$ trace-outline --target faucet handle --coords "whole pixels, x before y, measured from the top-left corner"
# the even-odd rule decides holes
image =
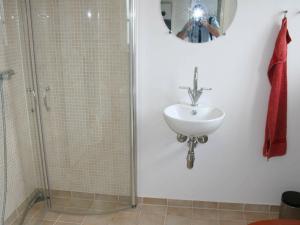
[[[184,86],[179,86],[179,89],[188,90],[190,89],[190,87]]]
[[[211,91],[213,89],[211,88],[200,88],[201,91]]]

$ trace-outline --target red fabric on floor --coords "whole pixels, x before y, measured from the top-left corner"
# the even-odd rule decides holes
[[[265,141],[263,149],[263,155],[269,159],[270,158],[276,156],[281,156],[286,154],[287,142],[286,138],[287,128],[287,46],[291,39],[287,27],[287,18],[282,19],[282,26],[277,39],[274,51],[269,67],[268,71],[268,75],[271,86],[271,91],[269,101],[267,119],[265,133]]]
[[[249,224],[250,225],[300,225],[300,220],[274,220],[270,221],[262,221]]]

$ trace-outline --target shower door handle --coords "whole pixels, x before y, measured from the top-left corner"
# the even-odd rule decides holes
[[[30,98],[31,100],[31,111],[32,113],[35,112],[36,100],[36,95],[35,90],[31,88],[27,88],[27,92],[31,94],[32,98]]]
[[[45,106],[47,112],[49,112],[51,108],[49,107],[47,98],[47,94],[50,90],[50,86],[47,86],[45,89],[43,97],[44,106]]]

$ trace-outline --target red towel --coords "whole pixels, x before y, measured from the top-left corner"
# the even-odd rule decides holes
[[[287,27],[287,18],[282,19],[282,26],[277,39],[274,51],[269,67],[268,71],[268,75],[271,86],[271,91],[269,99],[267,118],[265,133],[265,141],[263,149],[263,155],[269,159],[270,158],[276,156],[281,156],[286,154],[287,142],[286,138],[287,128],[287,46],[291,39]]]
[[[300,225],[300,220],[272,220],[268,221],[262,221],[249,224],[250,225]]]

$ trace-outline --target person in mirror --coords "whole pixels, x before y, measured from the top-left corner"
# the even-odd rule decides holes
[[[183,28],[176,36],[183,40],[188,40],[189,42],[196,43],[201,43],[208,42],[213,40],[221,35],[220,31],[220,27],[216,17],[212,16],[208,17],[209,14],[207,8],[202,4],[198,1],[194,1],[193,5],[192,6],[192,12],[193,14],[192,19],[187,22]]]

